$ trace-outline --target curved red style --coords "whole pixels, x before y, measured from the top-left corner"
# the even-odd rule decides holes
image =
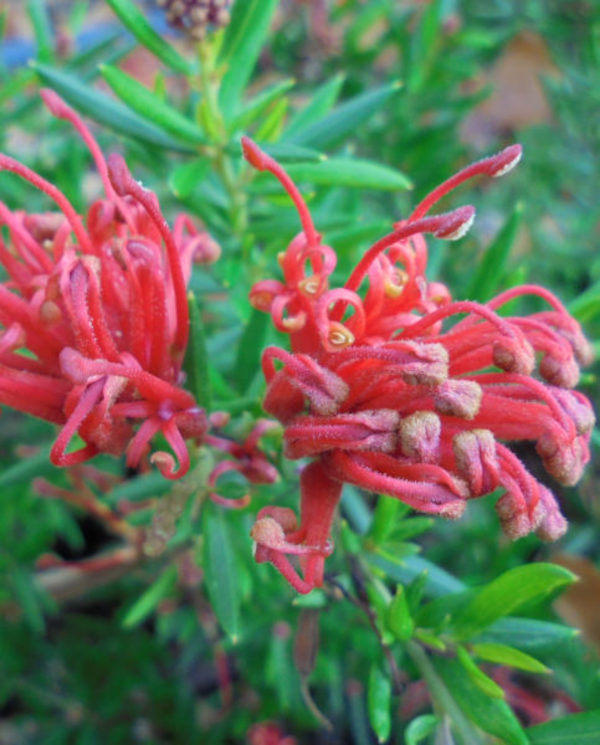
[[[0,402],[63,427],[50,453],[54,465],[65,466],[83,462],[100,452],[121,455],[126,451],[128,465],[135,467],[149,450],[149,442],[161,432],[174,453],[156,452],[150,457],[167,479],[183,476],[190,466],[185,438],[202,439],[208,427],[205,411],[198,407],[192,395],[182,388],[182,364],[188,337],[188,312],[186,289],[193,261],[215,261],[220,249],[206,233],[199,232],[188,217],[180,214],[171,230],[162,214],[156,196],[135,180],[120,155],[111,155],[107,162],[84,122],[53,91],[45,90],[41,94],[52,115],[69,121],[89,147],[104,186],[105,197],[94,202],[83,219],[57,188],[14,159],[0,154],[0,170],[11,171],[48,195],[59,210],[42,215],[13,212],[0,202],[0,223],[7,227],[8,241],[0,240],[0,259],[8,278],[0,286]],[[68,447],[76,433],[85,444],[73,452]]]
[[[551,492],[537,481],[504,442],[532,440],[547,471],[561,484],[575,484],[589,458],[588,440],[595,419],[588,399],[571,389],[578,383],[579,366],[591,362],[591,350],[579,326],[556,297],[542,287],[528,285],[507,290],[489,302],[454,301],[445,285],[426,281],[427,249],[423,233],[451,240],[462,237],[475,217],[472,206],[433,216],[428,211],[444,195],[467,179],[480,174],[496,177],[508,172],[522,157],[517,144],[465,168],[429,194],[404,221],[366,251],[342,288],[329,286],[336,263],[335,249],[323,244],[300,192],[279,164],[247,138],[243,139],[244,156],[256,169],[269,171],[280,181],[296,205],[303,228],[280,257],[284,281],[266,280],[256,283],[249,294],[253,306],[270,314],[277,329],[290,335],[290,352],[272,346],[263,353],[263,368],[268,386],[263,408],[285,425],[285,454],[290,458],[313,458],[301,473],[301,525],[290,509],[273,507],[262,510],[252,532],[258,561],[271,561],[299,593],[322,584],[325,557],[333,551],[329,531],[344,482],[397,498],[419,511],[458,519],[469,500],[501,488],[505,491],[495,506],[505,531],[513,539],[534,531],[544,540],[556,540],[566,529],[566,522]],[[498,314],[510,300],[525,294],[538,296],[548,308],[523,318]],[[289,557],[299,556],[300,573]]]

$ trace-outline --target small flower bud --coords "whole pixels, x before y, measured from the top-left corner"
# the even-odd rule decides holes
[[[535,366],[535,354],[531,345],[524,339],[515,340],[508,337],[496,341],[493,346],[493,361],[496,366],[508,372],[527,375],[530,375]]]
[[[500,177],[511,171],[518,164],[522,157],[522,146],[517,143],[506,148],[492,158],[488,172],[490,176],[495,178]]]
[[[257,520],[250,531],[250,535],[256,544],[272,549],[279,550],[283,548],[286,542],[283,528],[273,517],[265,517]]]
[[[457,465],[458,472],[467,482],[472,496],[481,496],[492,491],[498,485],[499,469],[496,454],[496,444],[494,436],[489,430],[479,430],[464,431],[455,436],[452,443]]]
[[[420,411],[403,418],[399,429],[402,452],[408,457],[424,463],[435,463],[439,457],[439,447],[441,428],[440,418],[434,413],[427,411]]]
[[[579,381],[580,373],[579,368],[572,356],[565,359],[561,359],[546,353],[542,359],[539,366],[540,376],[553,385],[568,388],[572,388],[576,386]]]
[[[544,511],[542,518],[536,530],[536,534],[541,540],[548,541],[556,541],[565,533],[568,527],[568,523],[562,514],[554,496],[546,487],[540,485],[540,501]]]
[[[459,417],[470,420],[476,416],[479,411],[482,399],[483,393],[481,386],[474,381],[455,379],[448,379],[437,388],[434,396],[435,408],[441,414]]]
[[[459,208],[445,215],[439,215],[445,219],[440,223],[440,227],[432,233],[436,236],[435,237],[451,241],[458,240],[464,236],[468,232],[474,221],[475,217],[475,208],[469,205]]]

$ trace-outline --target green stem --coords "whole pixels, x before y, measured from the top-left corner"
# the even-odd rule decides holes
[[[226,124],[220,107],[218,98],[222,77],[216,61],[216,48],[208,40],[199,44],[200,74],[197,83],[203,98],[202,104],[205,129],[211,140],[213,146],[209,154],[212,160],[213,167],[220,177],[229,198],[229,216],[233,232],[241,239],[246,232],[247,224],[247,198],[242,186],[242,176],[236,172],[232,160],[226,152],[228,141],[228,134]]]
[[[449,717],[463,745],[481,745],[481,740],[456,703],[442,680],[438,675],[421,645],[414,641],[409,641],[406,645],[406,650],[426,683],[436,712],[441,718],[445,716]]]

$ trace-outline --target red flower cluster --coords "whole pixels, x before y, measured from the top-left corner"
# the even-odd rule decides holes
[[[183,359],[188,337],[188,313],[186,289],[193,261],[210,262],[219,256],[219,248],[206,233],[198,232],[187,215],[177,217],[172,233],[161,212],[156,196],[133,179],[120,155],[111,155],[107,162],[83,121],[51,90],[41,92],[46,105],[55,116],[69,120],[91,150],[107,195],[92,204],[84,222],[60,190],[12,158],[0,154],[0,170],[12,171],[48,195],[60,211],[40,215],[12,211],[0,202],[0,223],[7,227],[9,241],[0,240],[0,260],[9,278],[0,285],[0,402],[63,427],[50,453],[53,464],[63,466],[80,463],[100,452],[120,455],[126,450],[128,465],[135,467],[148,450],[150,440],[160,431],[175,453],[157,452],[151,457],[166,478],[181,477],[190,467],[185,437],[202,438],[208,428],[207,418],[190,393],[181,388]],[[66,450],[76,432],[86,444],[72,453]]]
[[[457,519],[463,512],[467,500],[504,488],[496,507],[505,532],[514,539],[533,531],[546,540],[558,539],[567,525],[551,492],[531,475],[504,441],[533,440],[546,470],[562,484],[575,484],[589,458],[588,439],[595,418],[587,398],[571,389],[578,381],[579,365],[591,362],[591,352],[578,324],[551,292],[532,284],[508,290],[487,303],[453,300],[446,286],[425,280],[427,253],[424,232],[453,241],[466,233],[475,215],[470,205],[445,214],[427,216],[431,207],[458,184],[480,173],[498,177],[514,167],[522,155],[517,144],[466,168],[432,191],[409,216],[366,252],[342,288],[328,286],[336,261],[335,251],[321,241],[303,199],[285,171],[250,140],[243,139],[245,158],[257,169],[275,174],[297,206],[303,229],[280,258],[285,281],[265,280],[254,285],[249,298],[255,307],[270,313],[277,329],[290,335],[291,353],[272,346],[263,353],[263,368],[268,386],[263,408],[285,424],[285,454],[290,458],[313,458],[301,473],[301,524],[288,508],[269,507],[262,510],[252,531],[258,561],[271,561],[300,593],[322,584],[325,557],[331,553],[330,528],[343,483],[395,497],[420,511]],[[505,317],[498,312],[508,301],[526,294],[543,298],[549,309],[524,317]],[[289,560],[289,555],[299,556],[303,577]],[[442,324],[458,315],[464,316],[445,330]]]

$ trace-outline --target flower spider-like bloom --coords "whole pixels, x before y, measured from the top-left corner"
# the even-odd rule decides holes
[[[419,511],[458,519],[468,499],[482,496],[500,487],[505,491],[495,505],[505,532],[514,539],[535,530],[542,539],[556,540],[567,525],[551,492],[532,476],[504,441],[532,440],[547,471],[561,484],[575,484],[589,458],[588,439],[595,418],[587,398],[572,390],[578,381],[579,365],[591,362],[591,352],[580,328],[556,297],[542,287],[531,285],[510,289],[487,303],[453,300],[446,286],[426,281],[427,249],[423,233],[455,241],[467,232],[475,213],[469,205],[435,217],[428,214],[433,204],[463,181],[477,175],[500,176],[515,166],[522,154],[518,144],[467,167],[431,192],[408,217],[365,252],[342,288],[328,284],[337,260],[333,249],[323,244],[300,193],[282,168],[249,139],[243,139],[244,156],[257,169],[277,176],[297,207],[303,229],[280,258],[285,281],[265,280],[254,285],[249,296],[254,307],[270,313],[277,329],[290,335],[291,352],[275,347],[265,349],[262,365],[268,386],[263,407],[285,425],[285,454],[290,458],[312,458],[301,474],[301,522],[288,508],[264,507],[253,529],[257,561],[271,561],[300,593],[322,584],[325,557],[331,553],[330,527],[344,482],[397,498]],[[507,302],[521,295],[536,295],[549,307],[527,317],[505,317],[497,313]],[[288,557],[298,555],[302,577]],[[443,323],[459,315],[463,318],[446,329]]]
[[[70,121],[90,149],[105,188],[105,197],[92,204],[84,221],[57,187],[7,155],[0,155],[0,170],[12,171],[48,195],[60,211],[44,214],[13,212],[0,202],[0,223],[6,227],[9,240],[0,239],[0,259],[7,276],[0,288],[0,402],[63,427],[51,450],[52,463],[65,467],[86,461],[101,451],[119,456],[126,451],[128,465],[135,467],[148,450],[151,438],[161,432],[175,454],[156,452],[151,458],[166,478],[180,477],[190,468],[185,438],[202,439],[208,427],[205,413],[182,386],[182,364],[188,338],[188,312],[186,290],[193,260],[210,261],[217,259],[219,248],[206,233],[197,232],[188,216],[178,216],[171,232],[162,214],[156,196],[133,179],[123,159],[115,153],[106,161],[93,137],[80,118],[52,91],[44,90],[41,97],[54,116]],[[75,433],[83,439],[85,446],[72,452],[66,451]]]

